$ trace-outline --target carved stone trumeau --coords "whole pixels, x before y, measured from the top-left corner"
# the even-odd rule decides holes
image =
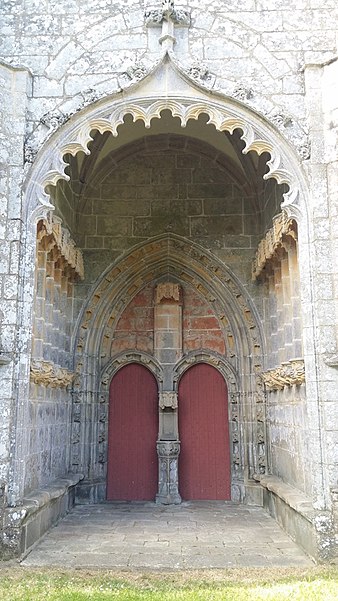
[[[32,359],[30,369],[30,377],[32,382],[39,385],[48,386],[54,388],[64,388],[71,385],[73,381],[74,375],[73,373],[64,368],[60,367],[49,361],[34,359]]]
[[[286,387],[289,387],[294,385],[298,386],[305,383],[305,367],[304,360],[298,358],[283,363],[278,367],[267,371],[261,375],[261,377],[265,385],[268,390],[281,390]]]
[[[156,497],[156,502],[160,504],[177,504],[181,503],[181,499],[178,488],[178,458],[180,451],[180,441],[157,441],[157,450],[159,461],[159,491]]]

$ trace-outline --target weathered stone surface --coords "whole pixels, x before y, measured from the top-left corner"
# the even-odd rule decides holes
[[[334,557],[337,513],[334,491],[337,486],[337,422],[334,406],[338,384],[337,355],[338,276],[337,47],[338,10],[332,0],[272,0],[268,6],[260,0],[170,2],[93,0],[90,4],[71,2],[9,2],[0,7],[0,54],[5,63],[0,65],[0,378],[0,540],[12,552],[18,552],[20,536],[27,547],[66,510],[60,491],[50,497],[51,503],[27,529],[20,518],[26,496],[72,469],[84,468],[87,479],[81,499],[104,499],[107,450],[106,432],[109,382],[119,365],[129,361],[141,362],[152,370],[165,393],[175,394],[174,384],[186,368],[198,361],[212,362],[227,380],[230,399],[232,485],[234,500],[264,500],[268,508],[294,537],[306,539],[309,552],[324,560]],[[182,324],[169,310],[154,325],[154,288],[165,281],[183,289]],[[313,512],[309,518],[295,499],[298,494],[310,496]],[[163,402],[161,411],[177,411]],[[170,424],[178,441],[176,419]],[[267,473],[280,480],[263,480]],[[259,474],[261,485],[252,479]]]

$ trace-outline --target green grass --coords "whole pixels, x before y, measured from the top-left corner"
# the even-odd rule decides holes
[[[16,566],[0,568],[0,601],[180,601],[338,601],[338,567],[317,567],[306,569],[246,569],[176,572],[169,573],[113,572],[80,570],[30,569]]]

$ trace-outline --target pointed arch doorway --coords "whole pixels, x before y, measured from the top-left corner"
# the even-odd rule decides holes
[[[227,386],[222,374],[215,368],[205,363],[200,363],[189,368],[183,375],[180,381],[178,393],[179,401],[179,431],[181,443],[181,450],[179,460],[179,484],[182,500],[231,500],[231,478]]]
[[[113,378],[110,387],[108,441],[107,494],[107,500],[133,501],[138,500],[154,500],[157,492],[158,472],[158,462],[156,448],[156,443],[158,432],[158,389],[156,380],[152,373],[144,366],[136,363],[131,363],[121,368]]]

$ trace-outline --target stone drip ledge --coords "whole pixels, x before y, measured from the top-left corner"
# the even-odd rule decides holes
[[[313,522],[315,516],[315,512],[313,508],[311,499],[304,493],[293,487],[285,483],[278,477],[270,475],[256,475],[254,477],[256,481],[260,483],[262,487],[273,493],[298,513],[311,523]]]

